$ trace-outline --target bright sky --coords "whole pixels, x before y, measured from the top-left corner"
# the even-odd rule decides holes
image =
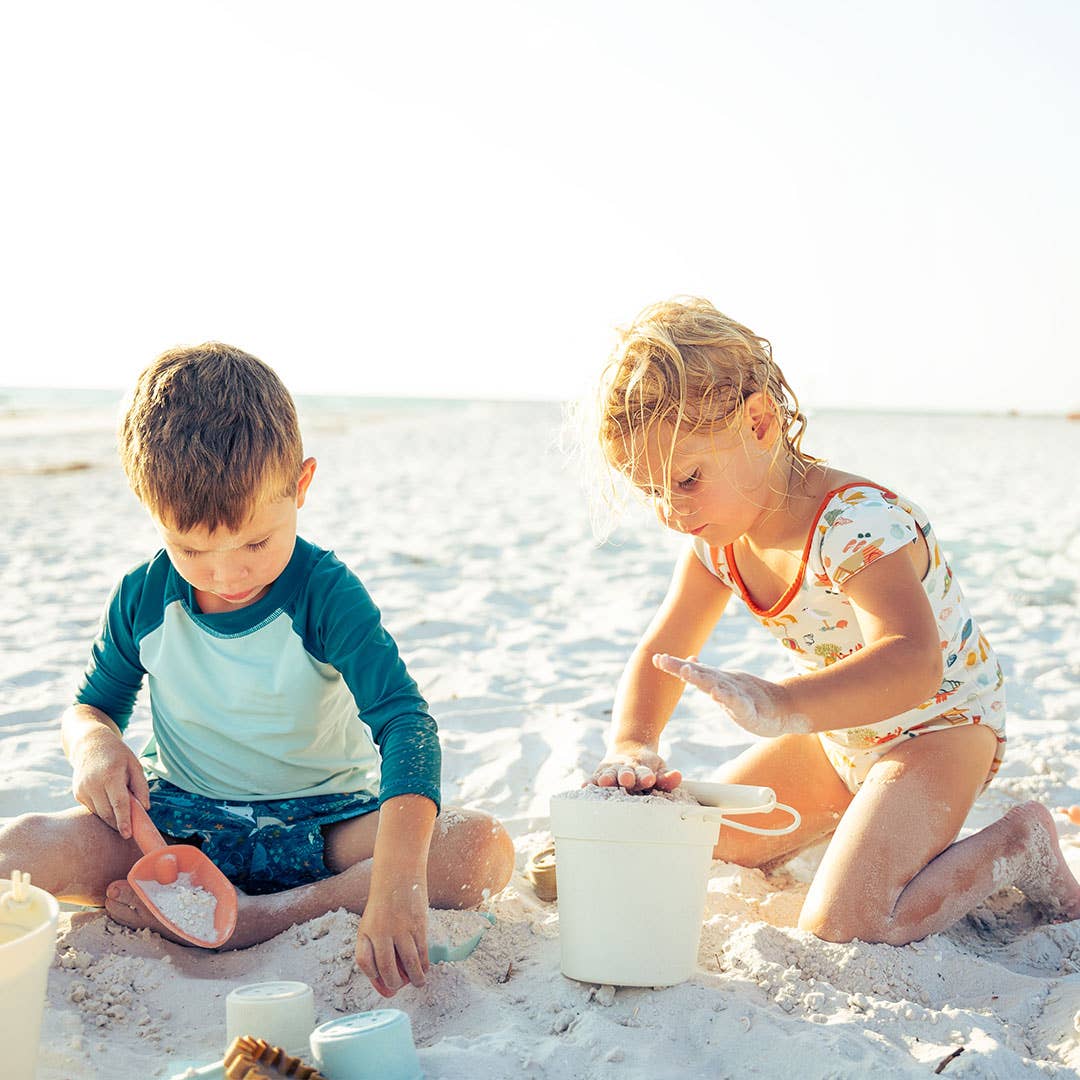
[[[911,0],[902,4],[846,0],[621,0],[348,2],[39,0],[6,7],[0,58],[4,166],[0,179],[0,277],[5,315],[0,385],[123,387],[164,347],[218,337],[268,360],[295,391],[475,397],[566,397],[595,375],[612,341],[612,327],[655,299],[696,292],[767,337],[804,405],[1080,410],[1080,5],[1071,0]]]

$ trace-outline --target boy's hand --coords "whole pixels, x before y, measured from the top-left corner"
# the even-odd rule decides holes
[[[356,950],[356,962],[380,995],[390,998],[408,982],[417,987],[425,985],[427,972],[430,967],[427,942],[428,900],[426,882],[405,880],[390,887],[373,888],[360,921]]]
[[[597,766],[587,783],[603,787],[621,786],[627,793],[644,793],[652,790],[671,791],[681,783],[682,777],[680,771],[667,769],[665,761],[651,748],[635,743],[617,743],[610,754]]]
[[[735,723],[754,734],[766,737],[777,737],[784,734],[805,733],[813,730],[809,718],[789,711],[784,687],[745,673],[726,671],[701,664],[693,657],[686,659],[659,653],[652,658],[655,667],[688,683],[709,694]]]
[[[425,984],[425,975],[430,966],[427,945],[427,920],[428,912],[427,867],[429,846],[436,810],[435,802],[422,795],[404,794],[387,799],[381,806],[371,874],[371,886],[358,931],[356,962],[382,996],[391,997],[408,982],[419,987]]]
[[[130,799],[137,798],[144,808],[149,809],[149,791],[147,782],[137,758],[118,735],[102,724],[84,733],[70,753],[73,769],[72,791],[77,801],[116,830],[125,840],[132,837]]]

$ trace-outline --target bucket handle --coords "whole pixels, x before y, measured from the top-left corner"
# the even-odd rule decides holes
[[[28,906],[31,899],[29,891],[30,887],[31,875],[15,869],[10,878],[11,888],[0,895],[0,905],[10,909],[16,906],[23,908]]]
[[[792,816],[792,821],[782,828],[776,829],[769,829],[752,826],[734,820],[726,816],[723,810],[701,815],[705,821],[715,822],[737,830],[764,836],[780,836],[789,834],[799,828],[802,820],[799,812],[791,806],[777,802],[769,809],[776,809],[784,811]],[[746,812],[736,810],[735,812]]]

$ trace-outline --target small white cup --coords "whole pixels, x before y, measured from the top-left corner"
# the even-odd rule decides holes
[[[226,1001],[226,1048],[238,1037],[245,1035],[263,1039],[295,1056],[304,1056],[308,1049],[308,1039],[315,1025],[314,998],[312,989],[308,984],[297,981],[273,981],[245,985],[230,992]]]
[[[423,1075],[413,1040],[411,1025],[408,1015],[397,1009],[377,1009],[350,1015],[323,1023],[312,1032],[310,1038],[311,1053],[317,1067],[331,1080],[422,1080]]]
[[[33,1078],[38,1054],[40,1028],[45,1004],[48,973],[55,951],[59,906],[50,893],[29,884],[29,876],[14,870],[12,880],[0,879],[0,1042],[3,1076]]]

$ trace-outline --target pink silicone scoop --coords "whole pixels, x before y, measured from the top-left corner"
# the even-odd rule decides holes
[[[234,933],[237,919],[238,902],[235,888],[209,857],[192,844],[167,845],[141,804],[134,797],[130,799],[133,835],[144,854],[129,871],[127,879],[133,890],[171,932],[198,946],[216,949]],[[214,896],[217,902],[214,918],[215,940],[204,940],[196,937],[161,912],[141,886],[146,882],[155,882],[164,885],[173,884],[181,872],[189,873],[193,885],[199,886]]]

